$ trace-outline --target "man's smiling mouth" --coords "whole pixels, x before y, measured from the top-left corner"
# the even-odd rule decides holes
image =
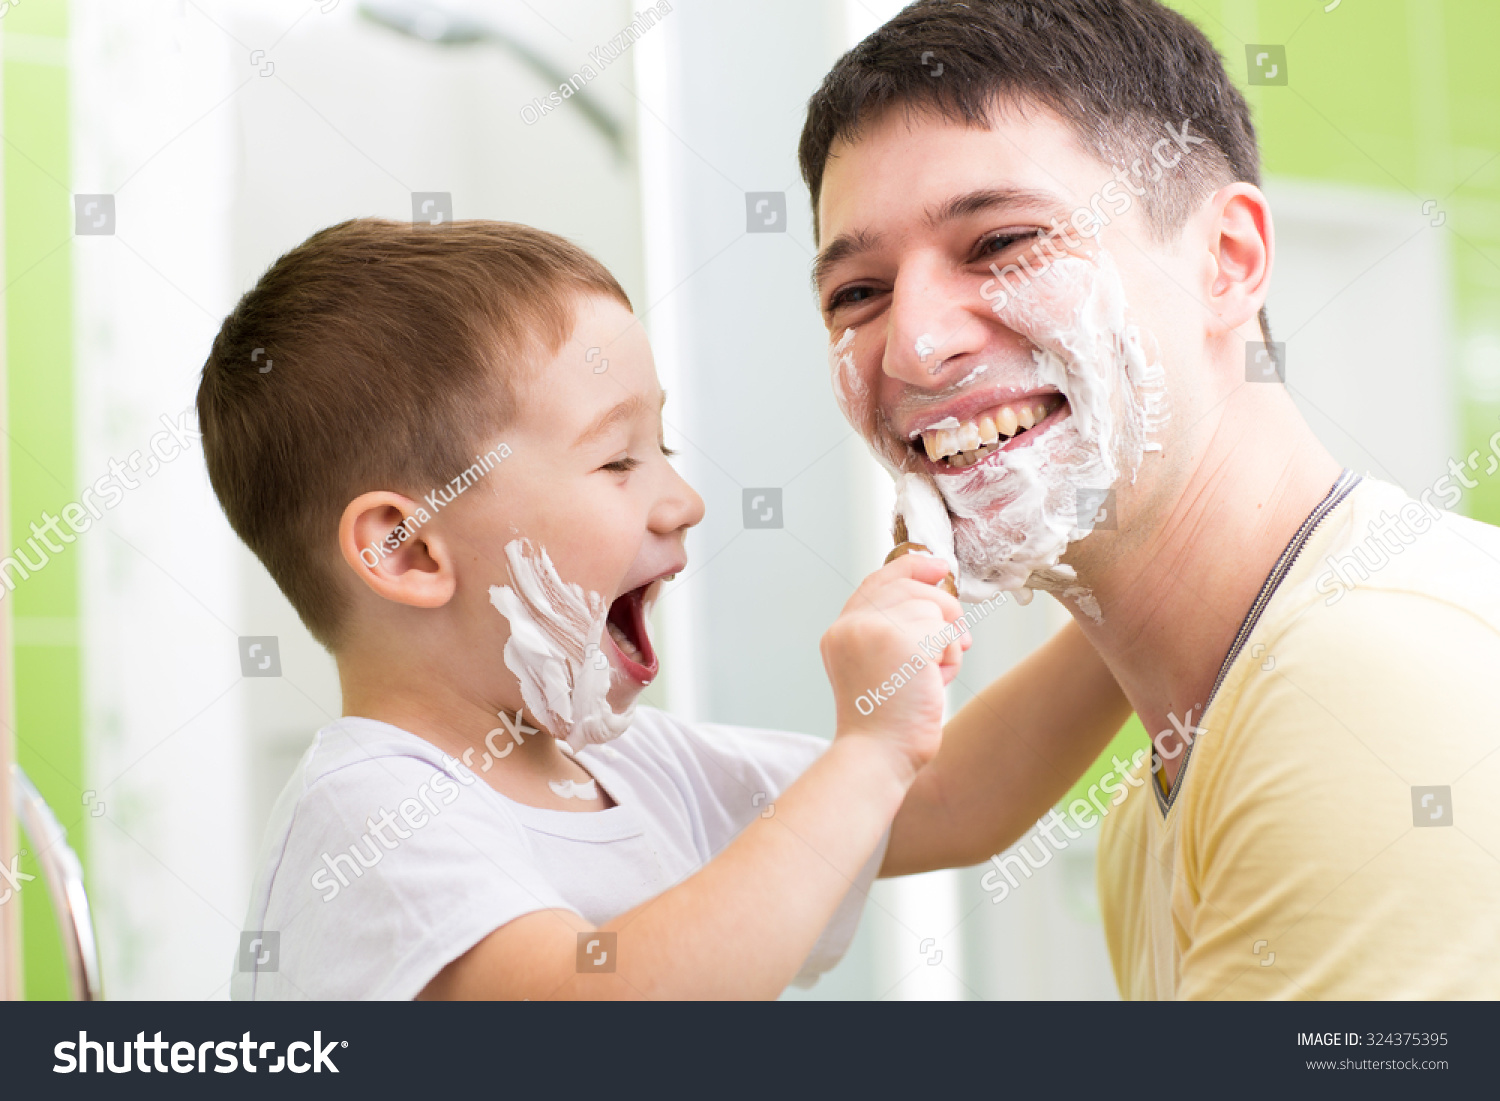
[[[952,416],[937,421],[913,435],[909,445],[937,471],[964,469],[982,461],[996,452],[1027,446],[1045,431],[1069,414],[1068,403],[1062,394],[1053,392],[1003,402],[962,423]]]

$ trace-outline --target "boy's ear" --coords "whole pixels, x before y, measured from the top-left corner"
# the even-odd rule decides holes
[[[415,503],[406,497],[387,491],[372,491],[355,498],[345,508],[339,524],[339,547],[344,560],[366,586],[387,600],[422,608],[438,608],[449,602],[457,588],[453,557],[439,533],[417,524]]]
[[[1260,189],[1249,183],[1237,182],[1223,188],[1212,197],[1208,245],[1213,265],[1207,302],[1227,332],[1254,320],[1267,298],[1274,251],[1274,240],[1269,203]]]

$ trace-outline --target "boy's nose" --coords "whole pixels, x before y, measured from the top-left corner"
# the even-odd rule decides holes
[[[704,518],[705,508],[703,499],[674,468],[669,468],[668,485],[652,512],[649,525],[651,530],[659,534],[668,534],[697,525]]]

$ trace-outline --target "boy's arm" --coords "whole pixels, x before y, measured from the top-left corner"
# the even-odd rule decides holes
[[[978,864],[1007,848],[1051,808],[1102,751],[1131,714],[1131,707],[1101,658],[1077,625],[1071,622],[1021,663],[985,688],[947,723],[940,752],[918,775],[894,821],[881,875],[890,876]]]
[[[772,818],[758,818],[713,860],[678,886],[598,927],[598,932],[614,934],[613,973],[579,973],[578,934],[595,930],[577,914],[557,910],[532,913],[508,923],[439,974],[422,996],[441,998],[623,999],[775,998],[786,988],[878,842],[901,801],[908,781],[889,752],[870,739],[839,737],[776,802]]]
[[[939,560],[911,554],[867,578],[823,640],[823,656],[835,693],[838,726],[833,744],[776,800],[774,816],[757,819],[707,865],[671,889],[595,929],[574,912],[556,910],[536,912],[509,922],[445,968],[422,993],[426,998],[775,998],[787,987],[884,834],[915,776],[936,751],[941,734],[944,683],[956,673],[961,643],[952,643],[941,666],[928,664],[868,717],[854,703],[865,690],[888,680],[918,649],[917,642],[960,616],[958,602],[934,586],[946,569]],[[579,959],[579,933],[614,933],[613,971],[602,973]]]

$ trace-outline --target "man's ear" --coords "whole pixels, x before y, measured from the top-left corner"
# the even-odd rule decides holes
[[[1212,262],[1208,292],[1208,304],[1221,323],[1225,332],[1232,331],[1254,320],[1266,300],[1274,256],[1274,236],[1269,203],[1260,189],[1249,183],[1237,182],[1219,190],[1209,202],[1208,246]]]
[[[416,504],[408,498],[388,491],[372,491],[355,498],[345,508],[339,524],[339,546],[343,558],[363,584],[387,600],[422,608],[438,608],[449,602],[456,590],[454,559],[441,536],[418,522]]]

